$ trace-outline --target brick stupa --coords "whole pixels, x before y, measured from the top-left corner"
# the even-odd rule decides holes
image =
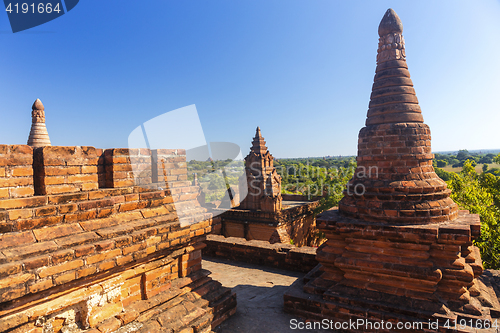
[[[376,73],[365,127],[360,130],[358,144],[357,169],[345,192],[338,209],[333,209],[318,216],[317,225],[329,240],[317,250],[317,259],[320,264],[301,281],[296,282],[285,295],[285,311],[313,320],[355,321],[390,322],[422,322],[423,326],[438,322],[441,328],[463,319],[475,321],[494,320],[499,317],[500,305],[489,282],[482,274],[483,270],[479,249],[471,242],[480,235],[480,216],[459,210],[451,198],[445,182],[435,174],[432,164],[430,129],[424,122],[407,66],[401,20],[393,10],[389,9],[380,23]],[[358,327],[355,331],[369,331],[369,327]],[[470,332],[471,327],[452,331]]]
[[[36,99],[32,107],[32,124],[28,140],[27,145],[34,147],[52,146],[49,137],[45,123],[45,117],[44,106],[40,99]]]

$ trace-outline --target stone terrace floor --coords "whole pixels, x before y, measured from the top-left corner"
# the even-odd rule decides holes
[[[211,277],[220,282],[223,286],[231,288],[237,295],[237,310],[235,314],[219,326],[216,332],[221,333],[284,333],[292,332],[311,333],[328,332],[325,330],[307,330],[291,329],[290,322],[294,318],[301,322],[303,321],[298,318],[283,312],[283,294],[292,283],[298,278],[302,278],[305,274],[296,272],[244,263],[224,259],[204,257],[202,267],[212,272]]]

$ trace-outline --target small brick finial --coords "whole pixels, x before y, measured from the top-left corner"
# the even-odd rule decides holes
[[[32,124],[27,144],[30,146],[35,147],[51,146],[50,138],[49,137],[45,123],[45,115],[44,106],[40,99],[36,99],[32,106]]]

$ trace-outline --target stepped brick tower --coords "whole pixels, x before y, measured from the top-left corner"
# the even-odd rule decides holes
[[[282,207],[281,186],[281,179],[273,165],[273,157],[269,152],[264,139],[261,134],[260,128],[257,126],[256,134],[253,140],[253,144],[250,152],[245,159],[245,169],[246,173],[243,177],[247,177],[247,185],[242,184],[240,188],[245,185],[248,189],[247,195],[240,205],[240,209],[259,210],[266,212],[276,212],[281,211]]]
[[[432,164],[430,129],[424,122],[407,66],[401,20],[393,10],[389,8],[380,23],[376,73],[365,127],[360,130],[358,143],[357,170],[337,208],[317,216],[317,227],[326,234],[328,241],[318,248],[317,259],[320,264],[301,281],[297,282],[285,295],[285,311],[310,319],[319,320],[326,318],[337,321],[360,320],[393,323],[384,327],[388,332],[396,328],[396,322],[421,322],[427,330],[436,325],[462,332],[453,326],[464,318],[467,323],[488,320],[492,323],[500,314],[500,305],[486,277],[481,276],[483,269],[479,251],[471,242],[481,234],[479,216],[460,211],[451,198],[445,183],[435,174]],[[353,331],[369,331],[369,327],[358,327]],[[470,327],[463,330],[469,332]]]
[[[40,100],[41,99],[36,99],[32,107],[32,124],[28,140],[27,145],[34,147],[51,146],[50,138],[49,137],[45,123],[45,117],[44,106]]]

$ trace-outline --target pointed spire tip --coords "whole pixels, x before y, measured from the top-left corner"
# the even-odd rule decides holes
[[[390,33],[402,33],[403,31],[403,26],[402,22],[396,12],[391,8],[389,8],[386,12],[383,18],[380,23],[378,30],[378,33],[380,37],[384,36]]]
[[[44,106],[40,99],[37,98],[33,104],[32,106],[32,110],[44,110]]]

